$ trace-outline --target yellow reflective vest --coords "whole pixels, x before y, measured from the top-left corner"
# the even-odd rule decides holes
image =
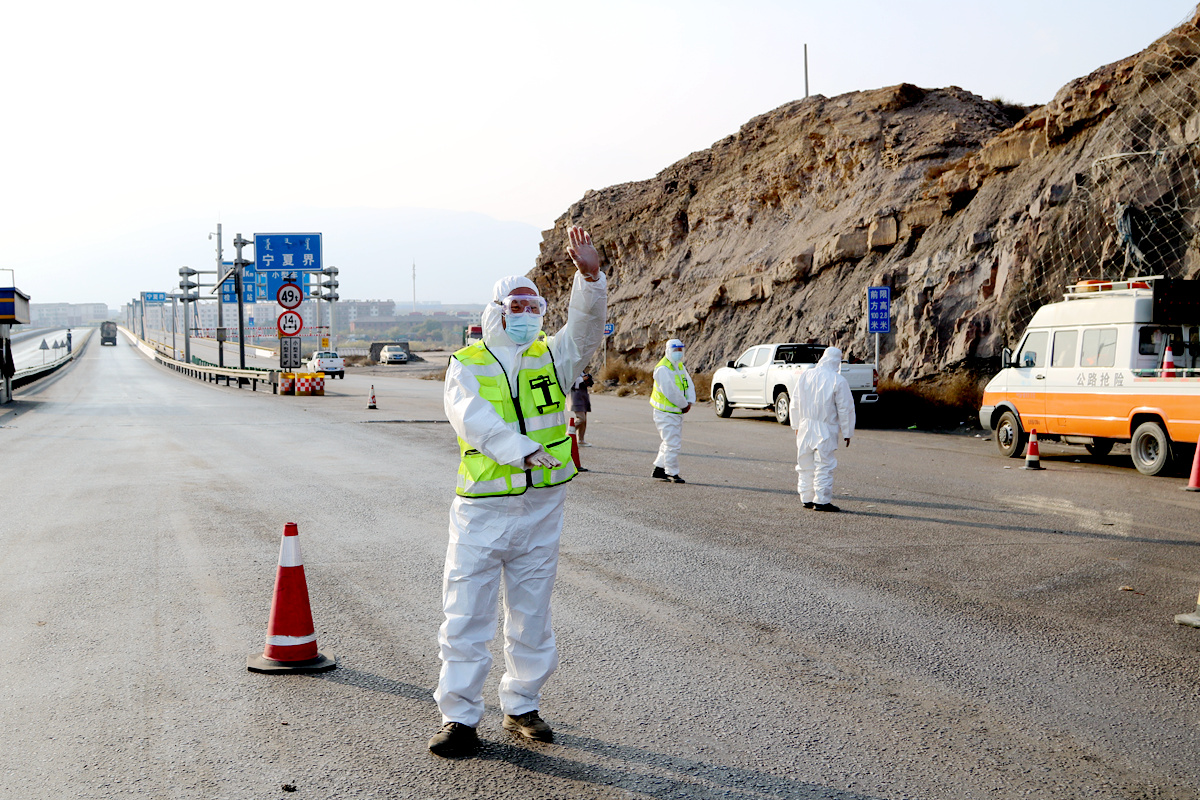
[[[459,437],[460,458],[456,494],[466,497],[485,497],[523,494],[528,486],[543,488],[567,483],[577,474],[567,430],[564,393],[559,384],[552,355],[543,335],[519,355],[517,363],[517,394],[511,394],[508,377],[502,366],[482,341],[459,350],[453,356],[477,380],[481,397],[490,402],[505,423],[541,445],[561,466],[556,469],[539,468],[527,469],[499,464]]]
[[[664,366],[671,370],[676,385],[686,398],[689,385],[686,369],[682,363],[676,364],[665,356],[655,367],[655,371],[660,367]],[[655,408],[664,412],[682,414],[682,408],[675,405],[665,394],[660,391],[656,381],[649,403]]]

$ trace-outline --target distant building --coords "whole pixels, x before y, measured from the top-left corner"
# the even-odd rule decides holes
[[[105,303],[30,303],[31,325],[38,327],[75,327],[104,321],[110,318],[110,311]]]

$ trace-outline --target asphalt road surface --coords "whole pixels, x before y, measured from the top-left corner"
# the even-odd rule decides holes
[[[1200,494],[1180,491],[1184,478],[1143,478],[1122,455],[1095,462],[1078,450],[1043,447],[1044,472],[1023,471],[980,437],[863,430],[840,456],[835,493],[846,514],[803,511],[796,495],[791,432],[760,414],[718,419],[702,404],[685,420],[681,486],[649,478],[657,440],[646,398],[595,396],[582,475],[571,484],[554,612],[563,663],[545,689],[542,712],[558,736],[552,745],[521,742],[500,728],[492,668],[479,757],[448,762],[426,752],[440,719],[430,694],[436,682],[441,572],[457,454],[436,381],[352,375],[326,384],[326,398],[284,397],[192,381],[151,363],[122,338],[118,348],[89,347],[79,360],[0,406],[0,798],[342,798],[1196,798],[1200,781],[1200,695],[1196,691],[1200,630],[1173,625],[1173,615],[1194,610],[1200,583]],[[246,656],[261,652],[283,525],[297,521],[320,648],[338,658],[338,669],[317,676],[269,676],[246,671]],[[365,408],[373,384],[379,409]]]

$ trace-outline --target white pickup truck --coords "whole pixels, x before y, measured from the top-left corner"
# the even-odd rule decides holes
[[[711,390],[715,413],[722,418],[730,417],[733,408],[773,409],[780,424],[789,424],[790,396],[799,373],[814,366],[826,349],[826,345],[788,343],[758,345],[750,348],[737,359],[714,373]],[[872,364],[853,364],[843,361],[839,371],[848,381],[857,405],[877,402],[877,373]]]
[[[344,359],[335,352],[331,351],[317,351],[311,357],[305,368],[311,372],[322,372],[330,376],[344,379],[345,375],[344,366]]]

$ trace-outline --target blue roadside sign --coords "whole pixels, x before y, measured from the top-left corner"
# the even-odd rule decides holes
[[[323,269],[322,258],[322,235],[318,233],[255,233],[254,238],[255,257],[254,268],[257,272],[288,271],[318,271]]]
[[[146,304],[164,304],[166,301],[166,292],[144,292],[144,299]]]
[[[869,333],[890,333],[890,287],[868,287],[868,309]]]
[[[252,269],[247,268],[243,275],[243,303],[255,303],[255,286]],[[222,283],[221,290],[221,303],[232,304],[237,303],[235,278],[231,277]],[[223,262],[223,267],[227,270],[234,266],[233,262]]]
[[[604,327],[604,333],[605,337],[610,336],[614,333],[615,329],[615,325],[612,323],[606,323]]]

